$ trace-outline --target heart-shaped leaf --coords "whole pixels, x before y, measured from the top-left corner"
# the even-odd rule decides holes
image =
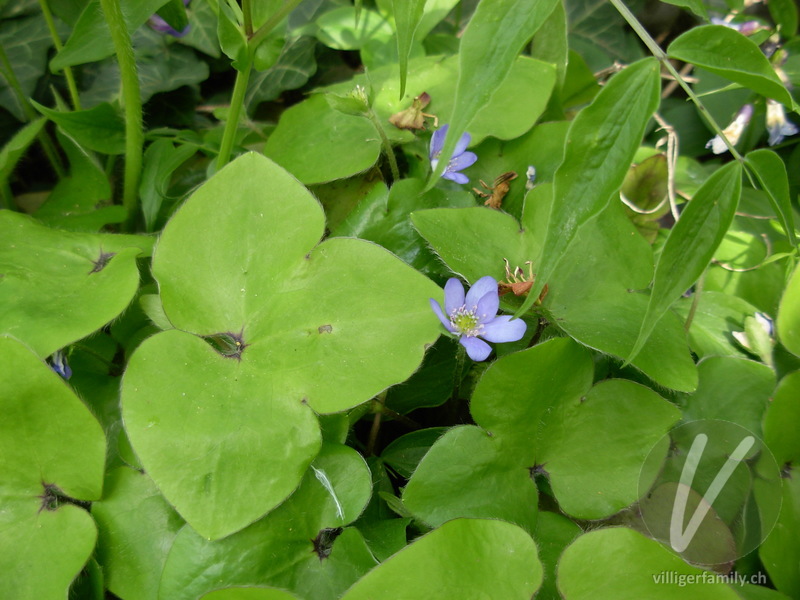
[[[88,335],[118,316],[131,301],[138,287],[139,276],[135,257],[152,246],[152,240],[144,237],[103,234],[85,234],[52,230],[23,215],[6,210],[0,212],[0,228],[5,242],[0,247],[0,270],[3,274],[3,284],[0,288],[0,332],[10,333],[30,346],[43,358],[61,348]]]
[[[101,495],[105,454],[105,438],[98,422],[64,382],[27,348],[13,338],[0,335],[0,361],[4,365],[0,375],[0,477],[0,586],[5,596],[21,600],[66,596],[69,585],[91,555],[97,534],[95,525],[88,513],[74,504],[74,500],[95,500]]]
[[[342,600],[449,600],[455,597],[472,598],[495,598],[529,600],[542,582],[542,569],[533,540],[520,528],[501,521],[469,519],[457,519],[448,522],[397,553],[358,581],[342,596]]]
[[[355,239],[332,239],[314,248],[323,233],[324,219],[320,205],[291,175],[264,157],[251,153],[236,160],[196,191],[166,226],[155,256],[153,271],[159,282],[164,311],[176,329],[162,332],[144,342],[132,357],[123,382],[123,417],[131,442],[149,475],[178,512],[202,535],[215,539],[239,530],[279,504],[295,489],[320,446],[320,433],[314,412],[329,413],[349,409],[409,376],[420,363],[425,347],[439,335],[438,321],[430,310],[428,299],[440,293],[439,288],[380,247]]]
[[[273,512],[245,529],[222,540],[210,541],[204,539],[188,526],[179,533],[170,551],[161,580],[159,598],[173,600],[193,599],[205,592],[227,585],[270,585],[291,590],[303,598],[314,599],[336,598],[361,575],[374,566],[375,562],[358,530],[346,526],[357,518],[368,502],[371,490],[370,474],[362,457],[349,447],[333,444],[325,444],[295,493]]]

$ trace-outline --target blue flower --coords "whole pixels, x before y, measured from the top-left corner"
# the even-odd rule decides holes
[[[154,14],[149,18],[148,23],[152,29],[160,33],[167,34],[177,38],[185,36],[190,31],[190,27],[188,24],[183,30],[179,31],[170,26],[164,19],[157,14]],[[183,0],[184,6],[189,5],[189,0]]]
[[[521,319],[512,320],[512,316],[496,316],[499,306],[498,283],[493,277],[486,276],[479,279],[465,295],[464,288],[458,279],[450,278],[445,286],[445,313],[434,298],[429,299],[434,312],[448,331],[459,336],[459,341],[473,361],[484,361],[491,352],[491,347],[479,337],[494,343],[510,342],[520,340],[526,331],[527,324]]]
[[[766,126],[769,133],[769,145],[773,146],[782,142],[785,136],[791,136],[797,134],[798,130],[797,126],[786,118],[785,111],[783,105],[771,99],[767,99],[767,103]]]
[[[69,379],[72,375],[72,371],[62,350],[57,350],[50,358],[51,363],[50,366],[52,370],[65,379]]]
[[[442,174],[443,178],[448,179],[460,184],[464,184],[469,182],[469,178],[465,175],[458,172],[474,164],[477,160],[477,155],[471,152],[467,152],[466,149],[472,139],[468,133],[464,133],[459,140],[454,150],[453,155],[445,170]],[[433,133],[431,140],[429,156],[432,168],[434,172],[437,166],[439,157],[443,148],[449,125],[444,125]]]

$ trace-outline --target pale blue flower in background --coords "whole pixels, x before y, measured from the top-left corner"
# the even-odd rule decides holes
[[[50,358],[50,366],[52,370],[65,379],[69,379],[72,375],[72,371],[62,350],[57,350]]]
[[[738,112],[733,122],[725,128],[722,132],[733,147],[737,144],[744,130],[748,125],[753,114],[753,104],[745,104]],[[706,148],[710,148],[714,154],[721,154],[727,151],[728,148],[721,137],[717,135],[706,144]]]
[[[795,124],[787,120],[783,105],[769,98],[767,102],[766,127],[769,133],[769,138],[768,142],[770,146],[776,145],[783,141],[785,136],[791,136],[797,134],[799,130]]]

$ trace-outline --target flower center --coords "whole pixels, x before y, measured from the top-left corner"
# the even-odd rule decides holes
[[[467,309],[466,304],[453,310],[450,315],[450,321],[452,326],[462,334],[468,337],[476,337],[482,332],[483,328],[476,313],[477,305],[471,309]]]

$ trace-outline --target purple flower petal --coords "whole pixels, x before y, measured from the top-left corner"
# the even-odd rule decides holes
[[[463,306],[465,301],[465,294],[463,284],[456,278],[450,278],[445,285],[444,289],[445,297],[445,311],[447,315],[451,315],[454,310]]]
[[[465,132],[461,137],[456,145],[453,153],[453,157],[457,157],[463,153],[469,145],[471,138],[470,134]]]
[[[465,184],[469,182],[469,178],[465,175],[461,173],[445,171],[446,172],[442,174],[442,178],[450,180],[455,182],[459,184]],[[436,166],[433,166],[434,171]]]
[[[429,156],[431,160],[439,156],[442,150],[449,125],[443,125],[442,127],[433,132],[431,140]]]
[[[448,171],[460,171],[474,164],[478,159],[477,154],[470,152],[465,152],[455,157],[450,162],[447,168]]]
[[[468,355],[473,361],[480,362],[485,360],[491,352],[491,347],[483,341],[475,337],[462,336],[459,341],[466,349]]]
[[[484,296],[490,292],[493,292],[496,296],[498,293],[498,285],[496,280],[490,276],[484,276],[475,282],[466,295],[466,299],[465,303],[468,309],[478,305],[478,303]]]
[[[512,316],[499,316],[490,322],[484,324],[484,329],[480,335],[487,340],[494,343],[501,343],[521,340],[527,328],[527,324],[521,319],[511,320]]]
[[[487,293],[478,301],[476,314],[480,323],[485,324],[495,318],[496,315],[499,308],[499,296],[497,290],[495,290]]]
[[[452,333],[456,332],[449,320],[443,313],[440,305],[437,301],[432,298],[428,300],[430,300],[430,304],[433,311],[445,327]]]

